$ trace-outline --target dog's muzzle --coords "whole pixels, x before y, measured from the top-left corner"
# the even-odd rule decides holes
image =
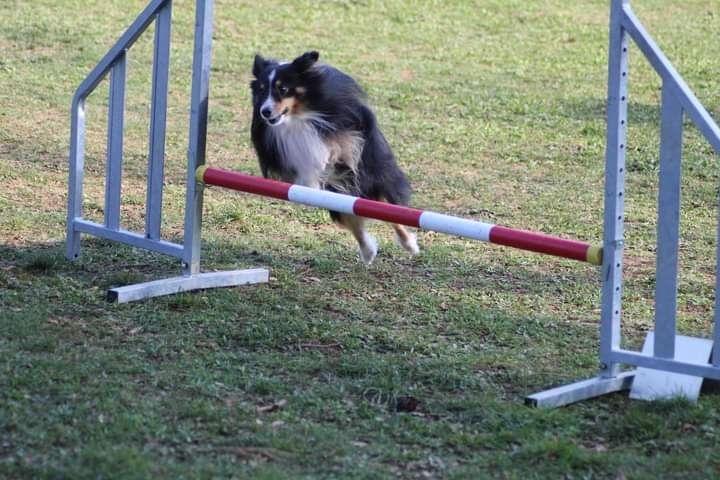
[[[284,109],[281,113],[275,116],[272,116],[272,109],[268,108],[265,108],[260,111],[261,116],[269,125],[273,126],[278,124],[284,117],[288,113],[289,109],[288,108]]]

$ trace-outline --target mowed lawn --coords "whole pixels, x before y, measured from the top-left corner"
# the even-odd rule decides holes
[[[117,306],[104,300],[107,287],[178,275],[180,267],[175,260],[92,238],[84,239],[81,259],[73,264],[63,258],[70,101],[75,88],[144,6],[143,0],[3,0],[0,7],[0,478],[712,478],[720,468],[720,398],[709,392],[694,406],[682,401],[645,403],[617,394],[555,410],[533,410],[522,403],[527,394],[595,375],[598,363],[599,269],[588,265],[420,231],[421,255],[411,258],[392,243],[388,225],[372,224],[382,251],[370,269],[360,264],[351,236],[331,224],[325,212],[212,188],[205,197],[202,262],[206,271],[265,266],[272,270],[269,284],[184,294]],[[413,206],[598,243],[602,233],[608,1],[273,1],[217,0],[207,162],[225,168],[259,174],[249,138],[250,112],[248,82],[254,53],[288,59],[309,49],[355,77],[367,91],[383,129],[414,186]],[[633,45],[631,55],[627,203],[627,257],[623,344],[635,349],[652,326],[655,258],[659,80]],[[708,336],[713,315],[719,160],[690,124],[685,133],[679,324],[683,333]],[[720,11],[715,0],[637,0],[634,9],[711,113],[720,113]],[[175,1],[163,226],[165,238],[176,241],[182,235],[194,0]],[[124,228],[141,230],[144,219],[152,28],[130,52],[122,218]],[[108,83],[104,81],[89,100],[84,212],[90,219],[102,220]]]

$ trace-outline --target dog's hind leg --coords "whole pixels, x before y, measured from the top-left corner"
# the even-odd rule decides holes
[[[385,188],[384,194],[380,195],[379,200],[387,202],[394,205],[407,206],[410,195],[410,188],[403,174],[398,169],[397,175],[400,179],[393,184],[398,188]],[[407,230],[405,226],[393,223],[392,226],[395,232],[394,237],[395,243],[413,255],[417,255],[420,251],[415,234]]]
[[[357,241],[359,246],[359,251],[360,257],[365,265],[370,265],[377,255],[378,247],[378,243],[376,239],[365,230],[365,219],[353,215],[343,214],[339,214],[337,221],[351,232]]]
[[[408,231],[403,225],[397,224],[392,224],[395,234],[394,239],[396,244],[397,244],[413,255],[420,253],[419,247],[417,241],[416,235]]]

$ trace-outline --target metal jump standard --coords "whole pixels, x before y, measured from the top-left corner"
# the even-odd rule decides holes
[[[597,377],[529,396],[526,403],[539,407],[554,407],[629,388],[633,398],[653,399],[679,395],[697,399],[703,378],[720,379],[720,352],[711,353],[712,345],[720,340],[720,283],[716,283],[716,305],[712,340],[677,335],[676,323],[681,164],[683,119],[687,116],[720,154],[720,129],[633,13],[629,0],[611,0],[608,81],[606,165],[603,247],[598,247],[586,243],[367,200],[205,167],[205,161],[214,0],[196,0],[196,11],[183,243],[176,243],[161,238],[161,226],[172,9],[172,0],[152,0],[77,89],[72,100],[66,256],[71,260],[79,258],[81,234],[88,234],[181,259],[182,276],[111,289],[108,296],[120,303],[191,290],[266,282],[269,275],[266,269],[200,273],[201,226],[204,182],[310,205],[574,259],[601,265],[600,369]],[[624,233],[624,190],[630,38],[662,79],[655,317],[655,330],[649,333],[641,352],[621,348],[621,310]],[[153,22],[155,31],[149,140],[146,222],[143,233],[122,229],[120,215],[127,57],[130,48]],[[83,218],[82,209],[85,129],[85,101],[105,77],[110,75],[104,221],[100,224]]]

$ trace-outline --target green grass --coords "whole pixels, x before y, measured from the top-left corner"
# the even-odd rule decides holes
[[[411,258],[391,243],[387,225],[372,226],[381,241],[381,255],[369,270],[360,265],[350,235],[332,226],[324,212],[213,189],[206,192],[203,260],[206,270],[268,266],[273,277],[268,284],[179,295],[128,305],[106,303],[106,288],[178,274],[179,265],[171,259],[94,239],[84,239],[81,259],[71,264],[63,258],[70,101],[73,91],[143,6],[144,1],[9,0],[0,5],[0,281],[0,478],[711,478],[720,467],[720,398],[705,394],[697,406],[679,402],[642,403],[617,394],[548,412],[524,407],[525,395],[596,374],[600,283],[597,269],[584,265],[420,231],[421,255]],[[254,52],[287,59],[310,48],[357,78],[367,91],[386,135],[414,185],[414,206],[597,242],[601,238],[607,47],[607,2],[426,1],[411,5],[402,1],[256,2],[217,0],[207,159],[215,166],[259,173],[249,140],[249,73]],[[659,81],[633,46],[628,150],[627,217],[627,279],[624,309],[624,344],[637,347],[652,324],[655,252]],[[714,301],[718,166],[710,148],[690,125],[685,135],[679,324],[683,333],[709,335]],[[637,0],[635,10],[700,99],[713,114],[720,109],[720,57],[712,52],[720,21],[713,1]],[[175,4],[163,232],[171,240],[181,236],[194,1],[178,0]],[[152,30],[130,51],[122,223],[128,229],[143,226]],[[107,81],[89,99],[85,207],[88,217],[102,219]]]

